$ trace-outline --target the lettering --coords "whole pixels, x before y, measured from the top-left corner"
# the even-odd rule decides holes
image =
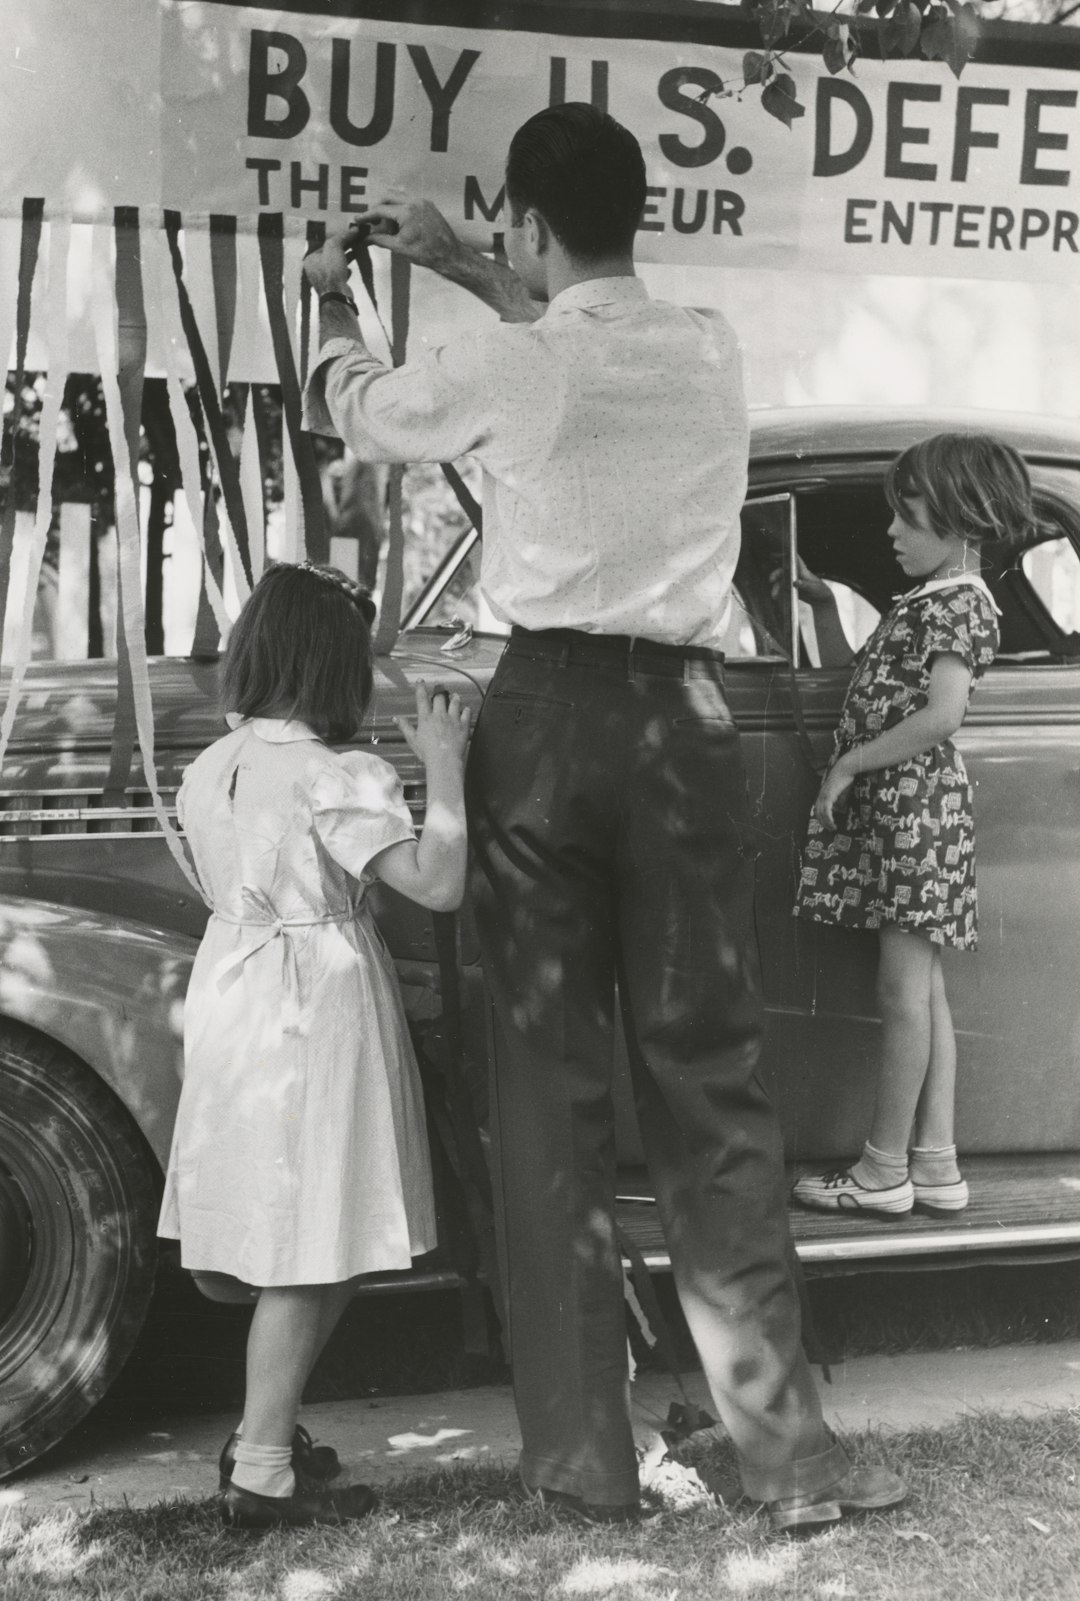
[[[344,212],[358,211],[364,209],[368,171],[367,167],[355,167],[347,166],[340,169],[340,210]]]
[[[311,192],[317,195],[317,209],[324,210],[328,209],[329,195],[330,167],[326,164],[319,164],[316,179],[303,178],[301,162],[292,161],[290,173],[290,203],[293,210],[302,208],[304,192]]]
[[[450,112],[473,67],[480,57],[480,52],[473,49],[462,49],[445,83],[439,80],[425,45],[408,45],[408,54],[431,105],[432,113],[430,148],[433,152],[444,152],[448,149]]]
[[[873,243],[873,236],[868,232],[857,232],[856,229],[866,229],[868,219],[862,216],[858,212],[876,209],[877,202],[869,199],[852,199],[847,200],[845,216],[844,243]]]
[[[905,121],[905,111],[909,103],[931,103],[940,101],[942,92],[939,85],[893,82],[888,86],[886,110],[886,140],[884,173],[887,178],[927,181],[933,181],[937,175],[937,165],[933,163],[913,162],[904,159],[903,152],[906,145],[929,145],[931,132],[928,127],[908,125]]]
[[[973,114],[976,106],[1008,106],[1010,98],[1009,90],[1002,89],[987,89],[962,86],[958,89],[951,175],[952,181],[967,181],[971,150],[975,148],[993,149],[999,146],[999,134],[988,130],[976,130],[973,125]]]
[[[475,176],[470,175],[465,178],[463,205],[463,215],[466,222],[473,221],[477,210],[486,221],[493,222],[498,218],[505,205],[505,185],[500,187],[493,201],[487,202]]]
[[[307,55],[300,41],[287,33],[255,29],[252,33],[249,60],[247,120],[247,133],[252,136],[281,139],[293,138],[303,130],[310,117],[310,103],[299,85],[307,70]],[[282,100],[286,108],[284,116],[269,117],[270,100]],[[285,65],[275,70],[271,69],[271,53],[275,49],[285,56]]]
[[[258,204],[262,206],[270,206],[270,192],[269,177],[270,173],[280,171],[282,164],[279,160],[267,158],[248,158],[246,162],[246,168],[256,171],[258,182]]]
[[[590,87],[590,103],[600,111],[608,111],[609,79],[609,63],[605,60],[595,60],[591,62]],[[548,106],[558,106],[567,102],[567,61],[565,57],[552,57],[550,61],[549,90]]]
[[[392,126],[394,110],[396,66],[396,45],[378,42],[375,51],[375,75],[371,114],[366,124],[360,125],[353,122],[350,109],[351,58],[351,40],[335,37],[332,42],[329,119],[333,131],[345,142],[354,146],[368,146],[381,142]]]
[[[984,214],[986,207],[982,205],[968,204],[957,205],[953,243],[956,248],[979,249],[979,240],[972,234],[978,225],[978,219]]]
[[[667,189],[663,187],[648,186],[646,190],[646,198],[639,227],[641,231],[664,232],[664,223],[659,217],[658,201],[667,196]]]
[[[1020,179],[1021,184],[1066,186],[1070,176],[1068,169],[1043,167],[1038,164],[1039,152],[1045,150],[1065,150],[1068,145],[1068,135],[1060,132],[1044,132],[1041,126],[1041,119],[1044,109],[1055,107],[1072,108],[1077,105],[1078,91],[1030,89],[1026,95]]]
[[[699,125],[704,134],[698,145],[688,144],[677,134],[663,133],[659,135],[659,146],[664,156],[677,167],[691,168],[705,166],[717,159],[723,150],[726,137],[724,124],[713,108],[699,97],[683,93],[686,85],[692,85],[699,91],[717,92],[723,88],[723,81],[715,72],[704,68],[680,68],[666,71],[659,80],[657,91],[661,103],[668,109],[688,117]]]
[[[694,210],[692,218],[686,216],[686,191],[680,187],[674,190],[672,217],[672,224],[675,231],[682,234],[692,234],[700,231],[706,221],[708,209],[708,192],[704,190],[695,190]]]
[[[938,201],[908,202],[901,211],[889,200],[850,198],[845,203],[843,239],[848,244],[897,243],[903,246],[942,246],[955,249],[1026,250],[1030,247],[1080,254],[1080,214],[1066,209],[1053,213],[1032,206],[1016,212],[1011,207]],[[954,221],[951,230],[943,225],[951,213]]]
[[[870,147],[873,128],[873,118],[869,103],[858,87],[843,80],[821,78],[818,83],[815,124],[815,146],[813,172],[815,176],[834,177],[850,171],[862,161]],[[842,149],[833,149],[833,108],[841,104],[855,115],[849,143]]]

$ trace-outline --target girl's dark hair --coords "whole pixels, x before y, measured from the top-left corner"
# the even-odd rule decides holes
[[[514,225],[519,226],[526,210],[532,208],[544,218],[569,256],[586,263],[631,250],[646,200],[646,171],[640,147],[633,134],[606,113],[585,102],[569,102],[540,111],[521,126],[511,140],[506,167],[506,192]]]
[[[247,718],[267,715],[304,721],[321,739],[337,743],[358,734],[372,693],[373,675],[370,627],[375,611],[370,596],[337,568],[276,562],[263,573],[234,625],[225,656],[223,686],[224,709]]]
[[[941,538],[953,533],[974,544],[989,541],[1011,541],[1021,539],[1036,521],[1027,466],[1017,451],[990,433],[939,433],[908,448],[891,463],[885,478],[885,494],[894,511],[904,515],[906,502],[919,495],[925,499],[930,526]]]

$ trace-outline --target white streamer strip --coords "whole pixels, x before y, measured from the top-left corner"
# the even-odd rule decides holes
[[[44,332],[47,343],[47,383],[39,426],[39,480],[36,513],[30,541],[22,606],[13,656],[11,681],[0,727],[0,770],[7,752],[33,644],[33,622],[40,574],[53,514],[52,484],[57,444],[58,423],[69,366],[69,332],[67,298],[67,270],[72,225],[64,220],[49,224],[49,259]]]
[[[152,325],[160,316],[159,342],[164,354],[170,409],[176,434],[181,475],[181,486],[202,552],[202,575],[210,605],[222,640],[227,639],[232,624],[220,589],[207,559],[198,436],[180,382],[177,352],[184,348],[174,279],[166,257],[167,246],[163,235],[156,227],[144,226],[141,230],[144,265],[148,266],[152,293],[147,298],[148,319]]]
[[[285,463],[284,486],[288,559],[297,562],[307,556],[306,531],[297,467],[293,452],[292,443],[283,408],[281,421],[283,459]],[[301,371],[298,322],[299,302],[302,280],[302,265],[306,249],[306,239],[303,235],[286,232],[283,242],[283,279],[285,322],[293,352],[294,364],[298,377]]]
[[[155,760],[153,711],[145,644],[145,623],[141,582],[141,536],[117,373],[117,351],[113,316],[115,288],[109,229],[98,226],[94,231],[92,286],[92,319],[115,471],[115,506],[124,626],[130,662],[136,726],[145,782],[167,846],[186,879],[204,900],[202,889],[187,860],[181,840],[165,808],[158,789]]]

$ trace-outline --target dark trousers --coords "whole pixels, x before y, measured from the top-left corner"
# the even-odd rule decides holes
[[[639,1484],[628,1407],[627,1356],[621,1263],[614,1236],[615,1153],[612,1094],[614,1002],[618,983],[640,1127],[679,1294],[721,1419],[738,1449],[746,1492],[764,1500],[827,1487],[844,1474],[847,1458],[827,1433],[800,1340],[778,1125],[757,1073],[762,1011],[749,942],[753,863],[747,849],[745,783],[738,737],[724,698],[721,659],[712,653],[560,631],[515,631],[489,690],[472,745],[467,776],[475,901],[493,1025],[492,1125],[500,1244],[525,1482],[609,1504],[636,1500]]]

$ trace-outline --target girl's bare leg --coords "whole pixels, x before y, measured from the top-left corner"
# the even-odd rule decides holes
[[[946,994],[941,949],[934,945],[930,993],[931,1039],[928,1068],[916,1111],[914,1145],[923,1149],[940,1150],[954,1145],[956,1064],[957,1060],[955,1036],[950,1009]]]
[[[314,1348],[305,1382],[355,1293],[356,1280],[348,1280],[340,1283],[330,1284],[323,1287],[323,1298]]]
[[[243,1440],[249,1445],[289,1447],[297,1422],[302,1393],[315,1357],[328,1286],[303,1286],[263,1288],[254,1312],[248,1338]]]
[[[879,1153],[906,1154],[916,1110],[927,1077],[932,1043],[931,998],[935,948],[927,938],[895,927],[881,929],[877,990],[882,1020],[882,1047],[874,1115],[869,1142]]]

